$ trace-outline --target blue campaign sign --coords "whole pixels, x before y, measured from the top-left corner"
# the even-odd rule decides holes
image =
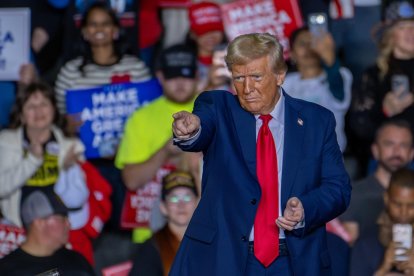
[[[87,158],[95,158],[113,156],[122,136],[125,122],[131,113],[155,99],[162,94],[162,89],[157,79],[152,79],[148,81],[137,83],[112,84],[88,89],[76,89],[66,91],[66,97],[67,113],[75,117],[83,122],[79,132],[80,137],[86,148],[85,154]]]

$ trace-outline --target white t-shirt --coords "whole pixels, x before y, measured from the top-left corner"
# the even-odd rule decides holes
[[[347,68],[341,67],[340,72],[343,80],[344,90],[344,99],[341,101],[334,97],[330,91],[326,73],[323,70],[323,73],[317,77],[310,79],[302,79],[298,72],[288,73],[283,84],[283,88],[290,96],[308,101],[319,104],[333,112],[336,120],[336,132],[339,146],[342,152],[346,149],[346,137],[344,129],[345,122],[344,118],[350,104],[351,98],[352,74]]]

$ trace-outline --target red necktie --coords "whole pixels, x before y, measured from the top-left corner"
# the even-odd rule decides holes
[[[257,174],[261,189],[262,194],[257,211],[254,224],[254,253],[257,259],[267,268],[279,255],[279,229],[275,223],[279,213],[278,171],[276,150],[274,140],[268,124],[272,117],[271,115],[261,115],[260,118],[263,123],[259,131],[257,141]]]

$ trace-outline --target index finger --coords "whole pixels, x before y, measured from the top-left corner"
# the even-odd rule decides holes
[[[172,115],[175,120],[183,118],[189,113],[185,111],[179,111],[181,112],[177,112]]]

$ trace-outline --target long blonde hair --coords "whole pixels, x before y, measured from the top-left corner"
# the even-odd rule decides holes
[[[389,70],[389,62],[395,45],[394,38],[393,40],[394,35],[395,25],[385,29],[383,34],[382,35],[378,44],[379,52],[376,62],[378,67],[380,71],[380,78],[383,79],[388,72]]]

